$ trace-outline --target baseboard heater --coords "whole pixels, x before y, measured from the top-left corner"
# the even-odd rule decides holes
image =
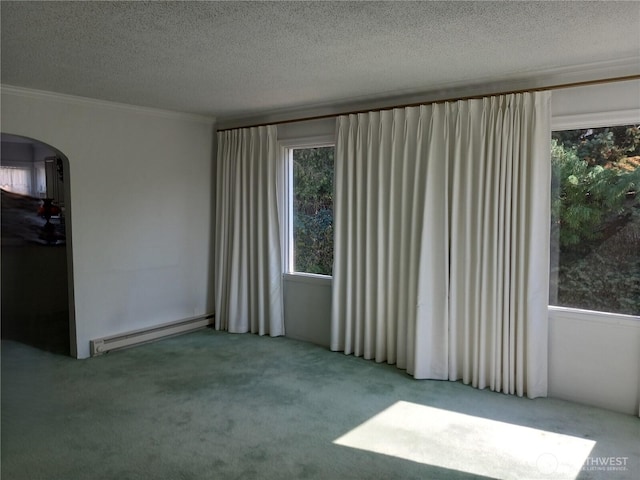
[[[91,356],[95,356],[103,354],[113,350],[131,347],[137,345],[150,342],[164,338],[194,331],[206,327],[214,322],[214,314],[206,314],[160,325],[144,329],[135,330],[118,335],[111,336],[93,340],[90,341],[90,352]]]

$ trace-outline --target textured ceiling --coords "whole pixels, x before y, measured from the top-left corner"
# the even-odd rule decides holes
[[[640,64],[640,2],[149,2],[1,2],[1,79],[4,84],[224,118],[241,117],[310,106],[428,91],[454,83],[460,85],[522,77],[551,69],[624,59]]]

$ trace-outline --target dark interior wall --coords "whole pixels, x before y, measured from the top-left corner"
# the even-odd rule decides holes
[[[68,355],[70,350],[69,339],[69,316],[67,284],[66,245],[56,246],[34,245],[10,246],[2,245],[1,275],[2,289],[1,313],[2,317],[2,338],[16,340],[45,350]]]
[[[34,160],[34,150],[32,144],[28,143],[22,143],[2,141],[1,144],[0,157],[0,161],[3,165],[19,163],[32,163]]]

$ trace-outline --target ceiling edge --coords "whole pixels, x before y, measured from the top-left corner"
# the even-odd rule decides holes
[[[544,88],[548,86],[602,80],[613,78],[640,75],[640,55],[637,56],[573,66],[517,73],[503,78],[489,78],[455,82],[431,87],[420,92],[389,92],[376,95],[334,102],[323,103],[296,108],[284,109],[267,112],[263,114],[217,118],[217,126],[219,130],[241,127],[247,125],[275,123],[322,116],[335,116],[352,111],[385,109],[400,105],[427,103],[461,97],[493,95],[508,91]]]
[[[0,93],[23,97],[45,99],[71,104],[83,106],[89,106],[134,112],[160,117],[167,118],[191,121],[212,125],[216,123],[216,118],[212,116],[207,116],[140,106],[97,99],[28,88],[14,86],[6,84],[0,84]]]

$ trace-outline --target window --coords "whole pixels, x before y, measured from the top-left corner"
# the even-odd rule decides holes
[[[45,166],[37,163],[32,166],[20,166],[6,165],[0,166],[0,188],[13,193],[41,198],[45,197],[46,189]]]
[[[32,195],[32,168],[28,168],[8,166],[2,166],[0,169],[0,187],[7,191],[23,195]]]
[[[333,253],[333,209],[334,149],[333,145],[319,144],[311,146],[295,146],[287,149],[289,170],[289,200],[288,265],[286,270],[290,272],[332,275]]]
[[[550,305],[632,315],[640,315],[640,124],[558,131],[552,133],[551,243],[551,274]]]

